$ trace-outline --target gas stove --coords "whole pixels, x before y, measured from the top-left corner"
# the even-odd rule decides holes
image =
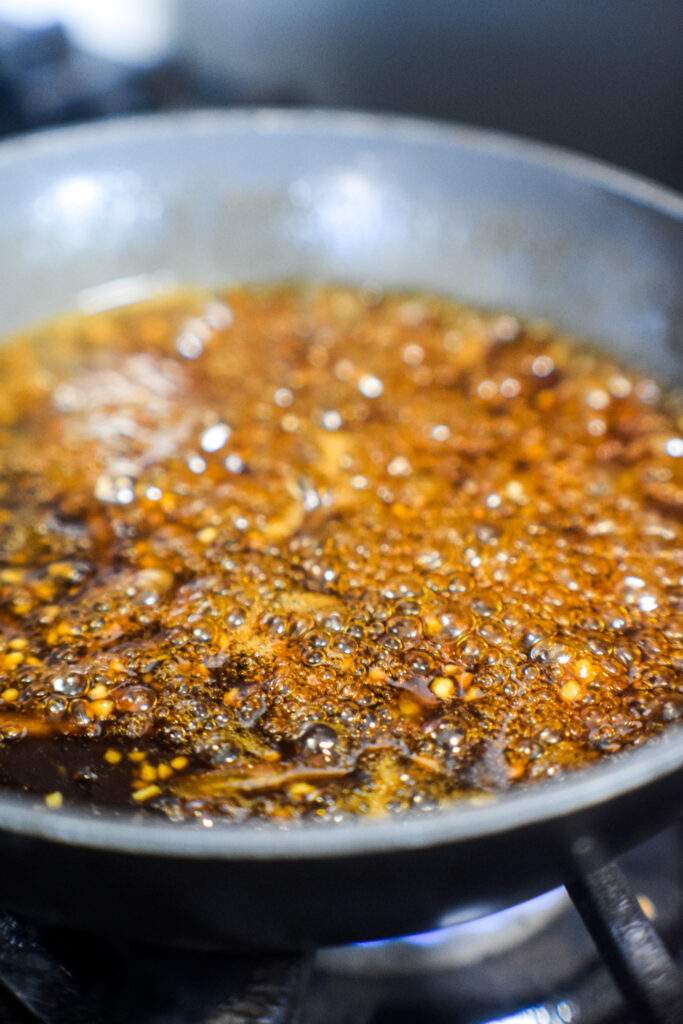
[[[293,1024],[604,1024],[633,1024],[637,1021],[677,1022],[683,1020],[679,964],[683,957],[683,827],[674,826],[623,857],[619,864],[598,870],[572,888],[572,897],[561,887],[507,910],[452,924],[430,933],[318,951],[310,956],[255,955],[157,949],[103,935],[85,935],[39,925],[7,915],[0,919],[0,1019],[7,1024]]]
[[[306,956],[254,955],[152,948],[105,934],[86,935],[0,914],[0,1023],[8,1024],[342,1024],[633,1024],[637,1021],[682,1022],[683,1016],[679,964],[683,962],[683,827],[675,826],[572,886],[571,895],[561,887],[521,905],[469,921],[453,921],[437,932],[320,951]],[[216,98],[178,68],[168,64],[139,73],[76,52],[58,27],[31,34],[0,25],[0,134],[111,114],[196,105]],[[246,95],[235,87],[234,101],[271,101],[283,98],[272,94]],[[456,95],[458,91],[439,89],[439,96]]]

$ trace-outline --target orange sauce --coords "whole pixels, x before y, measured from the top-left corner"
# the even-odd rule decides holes
[[[14,338],[0,352],[0,782],[46,795],[53,809],[72,798],[154,809],[173,818],[329,818],[431,808],[464,795],[520,786],[593,763],[653,736],[683,713],[683,544],[683,408],[653,380],[544,326],[476,310],[429,295],[390,295],[335,287],[273,286],[229,289],[218,296],[187,292],[97,315],[65,317]]]

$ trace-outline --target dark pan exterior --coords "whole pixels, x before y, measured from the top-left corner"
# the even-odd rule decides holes
[[[0,331],[4,332],[69,307],[103,301],[98,285],[125,277],[129,294],[163,279],[206,284],[301,276],[441,291],[481,304],[548,318],[678,383],[683,376],[683,200],[649,184],[577,157],[481,132],[397,119],[326,113],[231,112],[140,119],[51,133],[0,145]],[[659,740],[595,769],[515,794],[465,803],[431,816],[339,825],[309,825],[287,830],[248,826],[180,826],[137,815],[49,810],[32,798],[0,796],[0,905],[71,925],[112,929],[140,938],[241,948],[298,948],[416,931],[530,896],[648,835],[683,811],[683,734],[673,728]]]

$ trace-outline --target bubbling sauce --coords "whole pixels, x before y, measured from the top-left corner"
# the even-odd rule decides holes
[[[401,295],[334,287],[272,286],[229,289],[219,295],[187,292],[102,314],[62,318],[12,340],[0,352],[0,783],[39,794],[55,809],[65,800],[154,809],[174,820],[341,818],[437,806],[460,797],[506,790],[573,770],[642,743],[683,714],[683,545],[683,406],[650,379],[541,325],[478,311],[429,295]]]

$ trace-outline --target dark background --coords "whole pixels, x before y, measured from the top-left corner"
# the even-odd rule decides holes
[[[122,113],[206,105],[256,104],[317,105],[406,112],[482,125],[547,141],[599,157],[683,190],[683,0],[287,0],[166,0],[173,26],[167,51],[146,67],[119,62],[79,50],[59,25],[30,32],[8,24],[0,25],[0,133],[7,134],[37,127]]]

